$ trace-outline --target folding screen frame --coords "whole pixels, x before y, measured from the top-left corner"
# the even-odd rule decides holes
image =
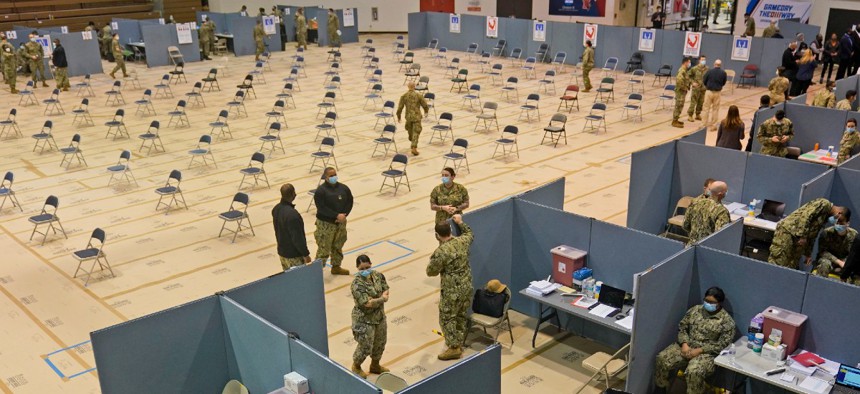
[[[447,394],[501,394],[501,345],[497,342],[479,352],[459,361],[455,364],[424,379],[397,393],[410,394],[434,394],[443,392]]]

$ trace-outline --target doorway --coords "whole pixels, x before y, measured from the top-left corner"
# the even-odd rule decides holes
[[[499,17],[513,17],[521,19],[532,19],[532,0],[497,0],[497,10],[496,15]]]

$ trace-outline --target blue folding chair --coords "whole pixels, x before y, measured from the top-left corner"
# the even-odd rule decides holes
[[[398,151],[396,144],[395,136],[396,130],[396,125],[392,124],[386,124],[383,128],[381,133],[379,137],[374,139],[373,141],[375,144],[374,151],[372,152],[371,159],[375,156],[376,151],[382,146],[384,149],[383,158],[387,157],[391,145],[395,146],[394,147],[394,152],[397,153]]]
[[[2,202],[0,202],[0,211],[2,211],[4,205],[8,198],[11,202],[13,208],[18,207],[23,214],[23,209],[19,202],[15,193],[12,189],[12,185],[14,180],[14,175],[11,171],[7,171],[0,185],[0,197],[2,197]]]
[[[211,149],[211,142],[212,144],[211,136],[207,134],[208,135],[202,135],[199,139],[196,148],[189,151],[188,152],[191,157],[189,164],[189,168],[192,168],[195,162],[198,158],[202,160],[202,165],[209,166],[209,161],[211,158],[212,165],[216,168],[218,167]]]
[[[136,180],[131,170],[130,164],[131,152],[127,150],[122,151],[118,160],[117,164],[108,167],[107,171],[111,174],[111,178],[109,179],[108,186],[113,185],[115,178],[117,183],[124,180],[128,185],[133,183],[137,186]]]
[[[171,208],[175,205],[179,208],[183,207],[187,210],[188,208],[181,190],[180,185],[183,176],[179,170],[172,170],[169,175],[167,180],[164,186],[155,189],[155,193],[159,195],[159,199],[156,206],[156,212],[160,209],[163,204],[165,207],[165,215],[169,214]],[[169,201],[163,203],[164,197],[170,197]]]
[[[286,154],[280,135],[281,130],[281,126],[279,122],[272,122],[269,126],[266,134],[258,138],[262,143],[260,148],[260,152],[265,152],[267,143],[270,146],[268,150],[268,155],[271,156],[276,149],[280,149],[282,153]]]
[[[72,278],[78,278],[78,272],[82,271],[87,275],[84,284],[85,288],[95,271],[95,265],[99,266],[99,271],[104,271],[106,268],[110,273],[111,277],[116,277],[103,250],[106,236],[104,231],[96,227],[93,231],[86,247],[81,250],[74,251],[71,256],[80,262]],[[92,261],[92,265],[88,271],[82,263]]]
[[[252,236],[255,236],[252,224],[247,213],[247,209],[249,204],[249,198],[247,194],[239,192],[235,194],[228,210],[219,214],[218,217],[224,221],[218,236],[220,238],[225,230],[234,234],[231,243],[235,242],[236,238],[240,232],[250,229]],[[228,223],[236,223],[236,229],[233,230],[226,228]],[[243,225],[247,222],[247,226]]]
[[[38,148],[40,154],[44,152],[47,147],[50,150],[59,150],[52,133],[53,122],[47,119],[44,123],[42,128],[39,133],[33,134],[32,137],[36,141],[33,150],[34,153]]]
[[[313,159],[309,172],[313,172],[314,167],[319,167],[323,169],[329,167],[329,162],[333,161],[335,170],[337,168],[337,164],[334,151],[335,141],[332,137],[328,137],[323,138],[317,151],[310,154]],[[317,165],[317,160],[321,161],[321,165]]]
[[[380,193],[382,192],[383,188],[387,186],[394,188],[394,195],[396,196],[397,191],[405,178],[406,187],[411,191],[411,187],[409,181],[406,169],[408,162],[408,157],[403,154],[395,154],[388,169],[382,172],[383,182],[380,188]],[[391,178],[392,184],[388,186],[387,181]]]
[[[465,162],[466,170],[470,173],[467,155],[468,146],[469,144],[467,140],[459,138],[454,141],[451,150],[443,155],[444,160],[443,167],[447,167],[449,161],[452,161],[454,170],[458,172],[463,162]]]
[[[80,147],[81,137],[79,134],[75,134],[72,139],[68,147],[60,148],[59,150],[63,155],[60,166],[68,169],[71,164],[73,159],[76,159],[78,161],[78,165],[88,166],[83,156],[82,151]]]
[[[242,175],[239,187],[240,191],[246,182],[245,179],[249,176],[253,178],[253,184],[252,188],[257,188],[260,184],[260,179],[265,180],[266,188],[271,188],[264,168],[264,164],[266,157],[262,152],[254,152],[247,166],[239,171]]]
[[[165,150],[159,135],[160,126],[160,122],[156,120],[152,120],[146,132],[138,136],[141,141],[141,145],[139,149],[140,153],[147,146],[147,156],[153,150],[164,152]]]
[[[28,218],[29,222],[34,224],[34,228],[28,241],[32,241],[34,235],[37,233],[44,236],[41,245],[45,245],[44,244],[50,231],[57,235],[57,229],[58,227],[63,234],[64,238],[68,239],[68,238],[57,214],[59,202],[58,197],[51,195],[46,200],[39,214]],[[46,224],[49,227],[43,232],[38,231],[39,227]]]

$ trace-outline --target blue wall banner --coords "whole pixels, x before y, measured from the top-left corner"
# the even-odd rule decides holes
[[[552,15],[575,16],[586,16],[601,17],[605,16],[606,0],[549,0],[549,14]]]

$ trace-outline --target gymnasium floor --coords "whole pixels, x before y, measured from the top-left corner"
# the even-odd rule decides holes
[[[266,84],[255,84],[257,98],[246,101],[249,117],[229,120],[234,139],[217,141],[211,145],[218,167],[188,169],[188,153],[235,92],[235,87],[253,66],[253,59],[215,56],[215,60],[187,65],[188,84],[171,85],[175,98],[154,100],[157,116],[136,116],[134,103],[144,91],[124,88],[126,120],[131,139],[105,139],[105,125],[118,107],[105,107],[105,93],[112,81],[106,73],[92,78],[96,97],[89,100],[96,127],[73,127],[71,110],[81,101],[72,91],[61,96],[66,115],[45,117],[44,105],[19,107],[17,98],[1,92],[0,115],[18,107],[18,121],[25,138],[0,141],[0,170],[15,172],[15,189],[25,212],[5,206],[0,215],[0,248],[5,256],[0,273],[0,333],[0,391],[10,393],[99,392],[89,332],[183,303],[275,273],[280,269],[269,212],[279,199],[278,185],[291,181],[300,192],[296,203],[303,212],[310,200],[305,191],[317,186],[320,170],[309,171],[315,144],[316,104],[322,99],[327,50],[314,46],[307,52],[307,74],[294,98],[299,109],[287,110],[288,128],[281,133],[287,153],[276,153],[264,164],[272,188],[243,189],[251,195],[249,213],[257,235],[241,234],[233,245],[228,237],[216,238],[222,222],[216,216],[229,206],[251,154],[259,148],[258,137],[264,134],[265,112],[271,108],[287,74],[293,49],[274,53]],[[451,364],[436,360],[444,341],[430,330],[437,328],[438,278],[426,278],[423,269],[437,244],[432,233],[433,212],[429,211],[428,194],[439,182],[442,157],[452,142],[429,144],[431,120],[425,121],[418,157],[409,156],[410,189],[378,191],[392,156],[370,158],[380,127],[373,131],[374,111],[364,110],[366,85],[359,43],[343,47],[343,94],[337,96],[339,142],[335,147],[340,180],[351,188],[357,200],[348,227],[345,267],[352,269],[357,250],[369,254],[392,286],[388,305],[389,337],[383,364],[413,383]],[[472,210],[563,176],[567,178],[565,210],[622,225],[626,222],[630,153],[696,131],[699,121],[680,129],[670,127],[671,109],[656,110],[660,88],[651,88],[652,75],[647,77],[644,122],[621,120],[627,76],[619,72],[615,102],[609,104],[607,134],[580,133],[595,93],[582,94],[581,111],[570,114],[567,145],[541,145],[542,129],[555,111],[570,74],[566,72],[556,78],[556,94],[542,94],[540,121],[518,120],[520,103],[539,86],[504,60],[505,76],[521,76],[518,103],[506,103],[476,62],[465,62],[471,82],[483,85],[482,101],[499,101],[499,124],[520,126],[519,157],[491,158],[498,132],[474,132],[476,113],[461,108],[461,95],[447,92],[452,85],[423,49],[415,54],[436,95],[437,112],[453,112],[455,136],[468,139],[471,172],[461,171],[456,180],[469,188]],[[502,380],[505,393],[572,392],[589,376],[581,367],[581,360],[597,350],[610,350],[577,336],[547,329],[539,335],[536,350],[529,347],[534,320],[512,312],[514,345],[503,332]],[[335,277],[325,274],[330,357],[349,367],[354,344],[349,327],[352,302],[349,292],[350,277]],[[106,251],[117,277],[94,276],[88,287],[72,277],[77,265],[70,252],[84,247],[94,227],[107,231]],[[228,64],[229,75],[219,75],[221,92],[204,93],[206,107],[187,109],[192,128],[167,128],[168,112],[212,66]],[[47,118],[53,120],[56,143],[63,148],[79,132],[88,167],[61,168],[59,152],[34,153],[32,138]],[[59,214],[69,239],[51,235],[42,247],[40,235],[28,242],[33,227],[26,218],[37,213],[50,193],[60,198]],[[384,74],[385,99],[396,101],[406,89],[391,52],[394,35],[374,35]],[[182,189],[190,209],[156,213],[156,188],[163,185],[171,169],[183,170]],[[729,90],[723,94],[721,118],[730,104],[739,105],[743,119],[749,122],[764,88]],[[109,186],[107,169],[125,148],[133,152],[131,168],[139,186]],[[138,137],[154,119],[160,120],[166,153],[140,154]],[[144,88],[153,87],[170,68],[151,69],[130,62]],[[397,140],[400,151],[407,154],[409,143],[400,123]],[[304,215],[309,243],[313,243],[313,209]],[[475,331],[470,353],[490,342]],[[37,88],[39,102],[50,94],[50,88]],[[600,71],[592,72],[592,81],[599,80]],[[537,74],[543,75],[548,66],[541,65]]]

